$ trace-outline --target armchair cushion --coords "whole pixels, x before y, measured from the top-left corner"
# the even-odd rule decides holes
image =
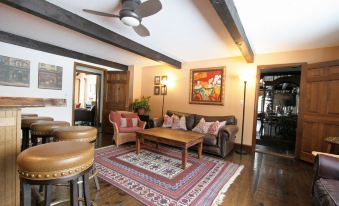
[[[126,127],[124,128],[120,128],[119,131],[121,133],[132,133],[143,129],[140,127]]]

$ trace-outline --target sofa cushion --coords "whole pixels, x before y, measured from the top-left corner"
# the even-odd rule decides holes
[[[208,116],[200,115],[196,115],[195,118],[194,126],[196,126],[199,122],[201,118],[204,118],[206,122],[211,122],[220,121],[218,122],[226,121],[227,126],[228,125],[232,124],[230,125],[236,124],[236,120],[234,116]]]
[[[185,116],[186,120],[186,126],[187,130],[192,130],[194,127],[195,120],[195,116],[196,115],[193,114]]]
[[[125,128],[120,128],[119,131],[121,133],[132,133],[143,129],[139,127],[123,127]]]
[[[314,195],[320,205],[329,206],[335,206],[339,205],[339,189],[338,191],[339,185],[339,181],[337,180],[331,179],[327,179],[321,178],[315,182],[314,193]]]
[[[217,143],[217,139],[215,135],[209,134],[205,134],[205,136],[203,138],[203,145],[215,146]]]

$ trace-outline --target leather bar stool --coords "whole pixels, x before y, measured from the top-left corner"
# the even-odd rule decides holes
[[[52,135],[52,136],[56,138],[57,141],[65,141],[84,142],[93,143],[93,147],[94,146],[97,136],[97,130],[95,127],[85,126],[73,126],[69,127],[59,128],[53,130]],[[95,181],[95,182],[97,190],[101,190],[100,189],[98,178],[96,175],[97,171],[96,173],[95,168],[92,173],[94,174],[90,177],[90,180],[93,176]]]
[[[36,122],[47,121],[51,121],[55,120],[51,117],[45,117],[39,116],[41,117],[29,116],[23,116],[21,120],[22,137],[22,141],[21,152],[29,147],[29,137],[31,123],[32,124]],[[33,141],[34,143],[34,140]]]
[[[45,204],[46,206],[51,204],[51,195],[52,185],[58,184],[69,183],[70,185],[70,193],[71,205],[78,205],[77,181],[79,177],[83,177],[83,183],[82,185],[84,193],[83,197],[85,205],[87,206],[91,205],[89,189],[89,176],[93,166],[94,158],[94,147],[90,143],[84,142],[54,142],[52,143],[44,144],[29,148],[19,154],[17,160],[18,169],[21,185],[21,205],[26,206],[31,206],[31,186],[36,185],[45,186]]]
[[[42,138],[42,144],[48,143],[53,136],[52,135],[53,130],[57,128],[69,127],[70,126],[69,122],[63,121],[45,121],[43,122],[38,122],[31,124],[31,128],[30,126],[31,132],[31,137],[34,138]],[[33,146],[37,145],[37,142],[33,142]]]
[[[23,113],[22,112],[21,117],[38,117],[38,115],[37,114],[29,113]]]

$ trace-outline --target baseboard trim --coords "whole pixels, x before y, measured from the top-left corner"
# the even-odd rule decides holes
[[[255,151],[253,150],[251,145],[244,145],[243,143],[243,149],[249,154],[253,153]],[[238,143],[233,143],[235,144],[234,149],[235,150],[241,147],[239,146],[242,144]]]

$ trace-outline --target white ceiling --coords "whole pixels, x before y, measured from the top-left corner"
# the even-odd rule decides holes
[[[86,13],[81,9],[91,9],[105,12],[118,13],[120,7],[120,0],[47,0],[52,3],[79,15],[122,35],[150,48],[183,62],[240,56],[241,54],[210,3],[209,0],[161,0],[163,8],[159,13],[143,19],[143,23],[151,32],[151,37],[140,37],[130,28],[122,24],[119,19],[98,16]],[[339,0],[234,0],[241,20],[250,43],[255,53],[270,53],[274,52],[339,46]],[[31,15],[4,5],[0,3],[0,29],[9,32],[102,58],[128,65],[151,66],[159,63],[102,42]]]
[[[335,46],[339,46],[339,0],[234,0],[236,6],[246,34],[255,53],[268,53],[284,51],[320,48]]]
[[[242,55],[239,51],[208,0],[161,0],[163,7],[160,12],[152,16],[143,19],[143,23],[151,32],[151,37],[141,37],[136,34],[132,28],[126,26],[117,18],[112,18],[93,15],[82,11],[82,9],[89,9],[112,13],[117,13],[121,7],[120,0],[75,0],[71,1],[67,0],[48,0],[49,2],[68,10],[92,21],[141,44],[183,62],[188,61],[222,58]]]

